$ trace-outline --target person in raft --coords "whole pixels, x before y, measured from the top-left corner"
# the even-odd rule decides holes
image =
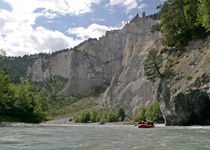
[[[144,121],[140,121],[139,119],[138,125],[141,124],[145,124],[145,122]]]
[[[147,123],[145,124],[149,125],[153,125],[155,124],[151,121],[147,121]]]

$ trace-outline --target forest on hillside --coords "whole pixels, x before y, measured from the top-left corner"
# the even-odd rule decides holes
[[[210,29],[210,1],[206,0],[169,0],[165,2],[164,3],[164,4],[156,7],[160,9],[160,30],[164,33],[162,39],[162,44],[167,45],[171,47],[175,47],[179,49],[183,49],[183,47],[187,45],[190,40],[195,39],[203,38],[209,35]]]

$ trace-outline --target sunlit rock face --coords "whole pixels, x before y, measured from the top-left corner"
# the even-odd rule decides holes
[[[112,31],[108,31],[105,36],[101,37],[99,40],[93,39],[88,40],[82,43],[78,46],[71,50],[65,51],[57,54],[49,58],[41,58],[37,59],[35,63],[30,67],[28,69],[27,74],[33,82],[42,82],[52,77],[59,76],[68,79],[67,87],[58,93],[58,95],[67,96],[74,95],[83,91],[91,88],[98,85],[102,85],[106,83],[110,83],[113,76],[118,67],[120,66],[123,58],[123,51],[125,47],[126,40],[126,32],[123,30],[116,30]]]
[[[143,63],[147,55],[149,50],[153,48],[160,48],[162,47],[159,40],[162,34],[158,32],[152,33],[150,31],[151,27],[158,22],[152,19],[146,19],[145,17],[139,18],[137,15],[131,22],[131,23],[126,25],[122,30],[126,31],[125,40],[125,46],[123,52],[123,58],[122,62],[120,66],[117,70],[111,81],[111,85],[104,94],[102,94],[98,101],[101,106],[105,106],[109,109],[114,108],[123,107],[126,112],[126,115],[131,118],[133,114],[139,113],[142,106],[148,106],[152,104],[155,99],[155,88],[150,81],[148,81],[144,75]]]
[[[38,59],[28,70],[27,74],[34,82],[42,82],[52,77],[59,76],[68,79],[67,86],[56,95],[66,96],[70,96],[84,91],[98,85],[102,85],[106,83],[111,83],[111,85],[104,94],[101,95],[98,101],[100,106],[104,106],[110,109],[110,108],[123,107],[130,118],[133,114],[139,112],[142,106],[148,106],[155,100],[155,90],[151,82],[147,80],[144,75],[143,62],[148,52],[152,48],[160,48],[161,45],[159,40],[161,36],[160,32],[151,33],[150,31],[151,27],[159,22],[150,18],[146,19],[145,14],[141,18],[137,15],[131,22],[127,24],[120,30],[108,31],[105,36],[101,37],[99,40],[93,39],[82,43],[76,47],[74,49],[59,53],[49,58]]]

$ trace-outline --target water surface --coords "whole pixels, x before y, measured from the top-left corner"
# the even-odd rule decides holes
[[[138,129],[137,127],[130,125],[76,125],[65,127],[0,127],[0,150],[67,150],[133,150],[145,150],[143,149],[150,150],[210,150],[210,126],[202,126],[168,127],[161,125],[148,129]]]

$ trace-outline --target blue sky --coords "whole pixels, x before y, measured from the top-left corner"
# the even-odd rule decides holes
[[[125,23],[129,22],[138,12],[140,15],[145,11],[147,15],[157,12],[156,6],[162,4],[164,0],[0,0],[0,49],[5,50],[8,56],[20,56],[42,52],[50,53],[61,49],[74,47],[83,41],[89,38],[98,38],[105,34],[106,31],[116,29],[121,29]]]

